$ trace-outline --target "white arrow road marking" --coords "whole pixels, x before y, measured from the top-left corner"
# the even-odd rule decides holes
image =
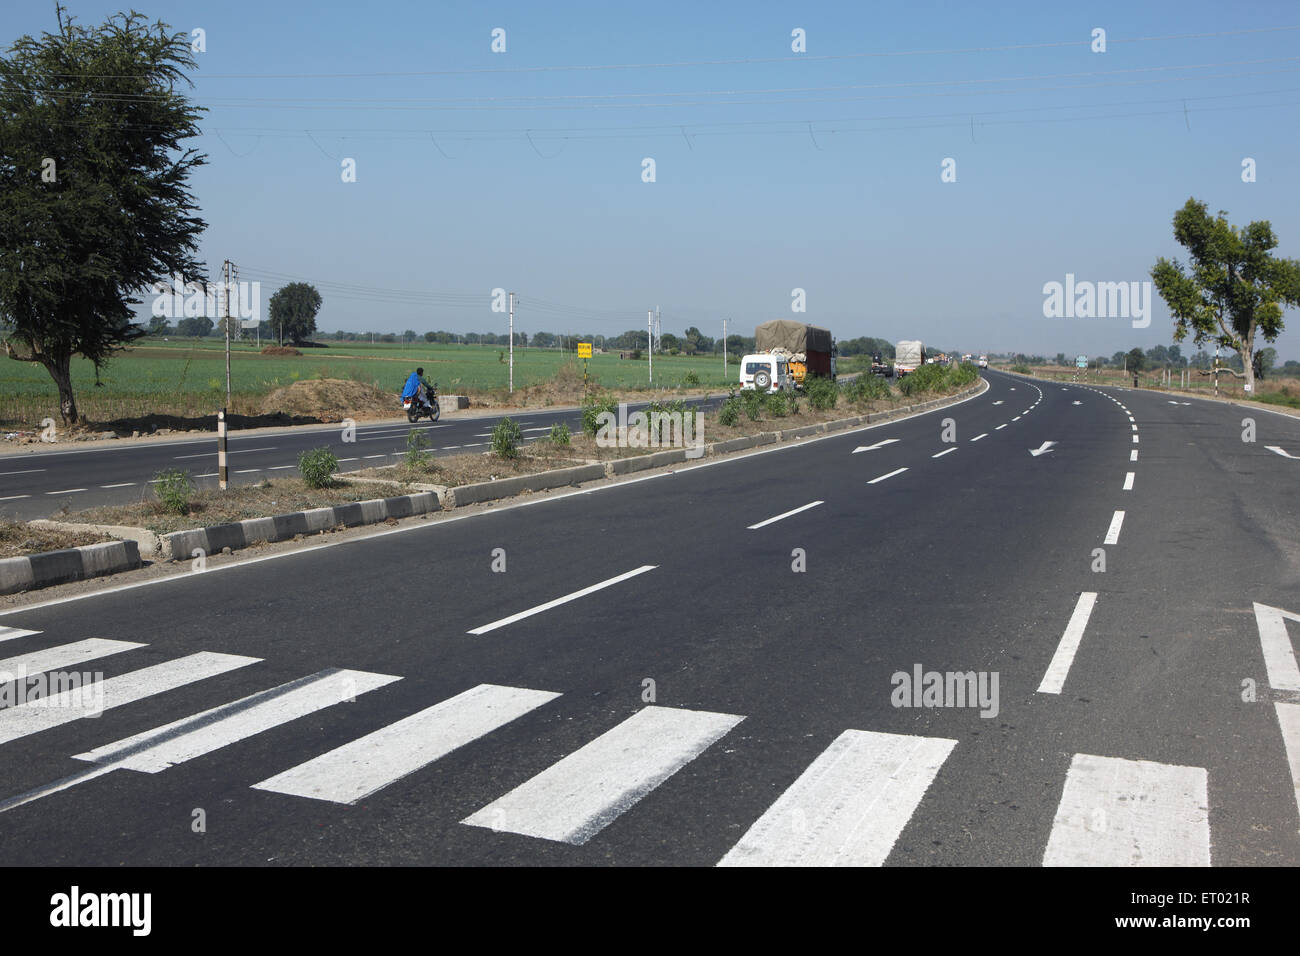
[[[1075,406],[1081,406],[1083,402],[1076,400],[1071,403]]]
[[[1282,448],[1278,446],[1264,446],[1269,450],[1283,457],[1296,460],[1300,460],[1297,456],[1292,455]]]
[[[1044,866],[1209,866],[1211,862],[1206,769],[1081,754],[1074,755],[1043,861]]]
[[[564,604],[646,572],[658,568],[654,565],[646,565],[545,603],[466,632],[477,636]]]
[[[1036,690],[1041,693],[1060,694],[1065,680],[1085,630],[1097,597],[1097,592],[1081,592],[1075,609],[1042,681]]]
[[[899,439],[893,438],[888,438],[869,446],[859,446],[853,450],[852,454],[856,454],[865,451],[875,450],[887,445],[900,441]]]
[[[1036,457],[1051,451],[1058,443],[1054,441],[1044,441],[1038,449],[1029,449],[1031,455]]]
[[[817,500],[803,506],[762,521],[753,525],[747,527],[747,530],[756,530],[768,525],[817,506],[825,502]]]
[[[1004,404],[1003,400],[999,400],[992,403],[995,406]]]

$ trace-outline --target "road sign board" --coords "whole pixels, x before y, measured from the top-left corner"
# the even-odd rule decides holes
[[[1075,362],[1076,368],[1084,369],[1088,367],[1089,361],[1088,357],[1084,355],[1081,355],[1076,358]]]
[[[592,343],[578,343],[578,357],[586,359],[592,357]]]

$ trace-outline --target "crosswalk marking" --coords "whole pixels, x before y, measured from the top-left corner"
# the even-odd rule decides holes
[[[461,822],[466,824],[578,845],[586,842],[737,725],[744,717],[718,713],[649,706]]]
[[[41,633],[40,631],[20,629],[21,628],[0,627],[0,642],[37,634]]]
[[[30,675],[64,668],[147,645],[139,643],[93,638],[0,660],[0,681],[6,682],[23,679]]]
[[[1043,862],[1045,866],[1210,866],[1210,843],[1206,770],[1199,768],[1081,754],[1073,756]]]
[[[258,662],[259,658],[208,652],[200,652],[178,659],[147,667],[105,680],[98,685],[103,710],[114,708],[197,681]],[[30,701],[18,706],[0,709],[0,744],[4,743],[100,712],[77,705],[82,695],[74,697],[74,691],[65,691],[53,698]]]
[[[205,711],[77,755],[75,759],[103,763],[147,773],[157,773],[169,767],[211,752],[315,711],[396,681],[399,677],[349,670],[330,669]]]
[[[1285,620],[1300,621],[1299,614],[1255,602],[1253,607],[1269,684],[1274,689],[1300,693],[1300,667],[1293,652]]]
[[[1300,809],[1300,704],[1275,702],[1275,708],[1281,731],[1298,809]]]
[[[717,865],[723,866],[882,866],[897,839],[957,742],[949,739],[846,730],[829,746],[757,821]]]
[[[561,695],[557,693],[488,684],[481,684],[458,695],[387,726],[252,786],[257,789],[351,805]]]

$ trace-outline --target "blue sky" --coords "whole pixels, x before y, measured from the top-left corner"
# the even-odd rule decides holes
[[[493,287],[518,293],[517,329],[606,333],[644,327],[646,308],[662,307],[664,332],[697,325],[710,336],[789,316],[792,288],[806,290],[807,319],[845,337],[917,338],[964,350],[1102,354],[1171,342],[1171,320],[1157,297],[1150,328],[1134,329],[1129,319],[1044,319],[1043,283],[1062,280],[1143,281],[1158,256],[1180,256],[1169,221],[1190,195],[1240,222],[1271,219],[1287,257],[1300,258],[1300,29],[1300,9],[1285,3],[1001,3],[981,9],[969,4],[681,3],[187,2],[136,0],[140,11],[180,29],[207,32],[193,95],[209,110],[199,146],[210,158],[192,182],[209,226],[201,249],[214,273],[228,256],[268,294],[289,276],[316,282],[324,296],[321,329],[504,331],[503,317],[489,311]],[[7,9],[0,40],[53,28],[52,3]],[[1282,358],[1300,358],[1300,315],[1292,310],[1277,346]],[[67,0],[78,20],[101,21],[120,4]],[[1094,27],[1107,30],[1106,53],[1088,48]],[[957,182],[940,182],[941,161],[955,159]],[[791,52],[794,28],[806,30],[806,54]],[[1243,158],[1257,163],[1257,182],[1241,182]],[[355,159],[357,182],[342,182],[342,159]],[[505,29],[506,52],[493,54],[491,31]],[[655,160],[656,182],[642,182],[643,159]]]

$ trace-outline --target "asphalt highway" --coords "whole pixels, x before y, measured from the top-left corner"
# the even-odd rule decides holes
[[[0,455],[0,514],[23,520],[49,517],[63,507],[73,510],[133,501],[149,495],[149,488],[158,472],[174,468],[188,471],[199,488],[216,487],[218,454],[215,433],[197,437],[163,437],[87,447],[56,448],[29,446],[33,450]],[[342,471],[394,464],[407,449],[407,438],[412,429],[426,434],[431,454],[444,455],[487,451],[491,429],[505,414],[452,414],[431,425],[426,419],[415,425],[402,421],[358,425],[348,434],[342,425],[308,426],[229,433],[228,440],[228,470],[232,484],[253,483],[282,474],[296,475],[298,454],[312,448],[327,447],[337,455]],[[548,435],[553,424],[562,422],[579,431],[582,415],[574,408],[511,414],[527,442]],[[719,399],[691,399],[688,404],[711,408]],[[643,407],[645,403],[629,403],[629,408]]]
[[[753,864],[1294,866],[1300,863],[1300,670],[1300,420],[1149,392],[1035,382],[990,372],[987,392],[947,409],[848,433],[316,547],[51,602],[0,613],[0,671],[102,673],[99,698],[12,701],[0,710],[0,750],[7,769],[0,799],[0,840],[11,865]]]

